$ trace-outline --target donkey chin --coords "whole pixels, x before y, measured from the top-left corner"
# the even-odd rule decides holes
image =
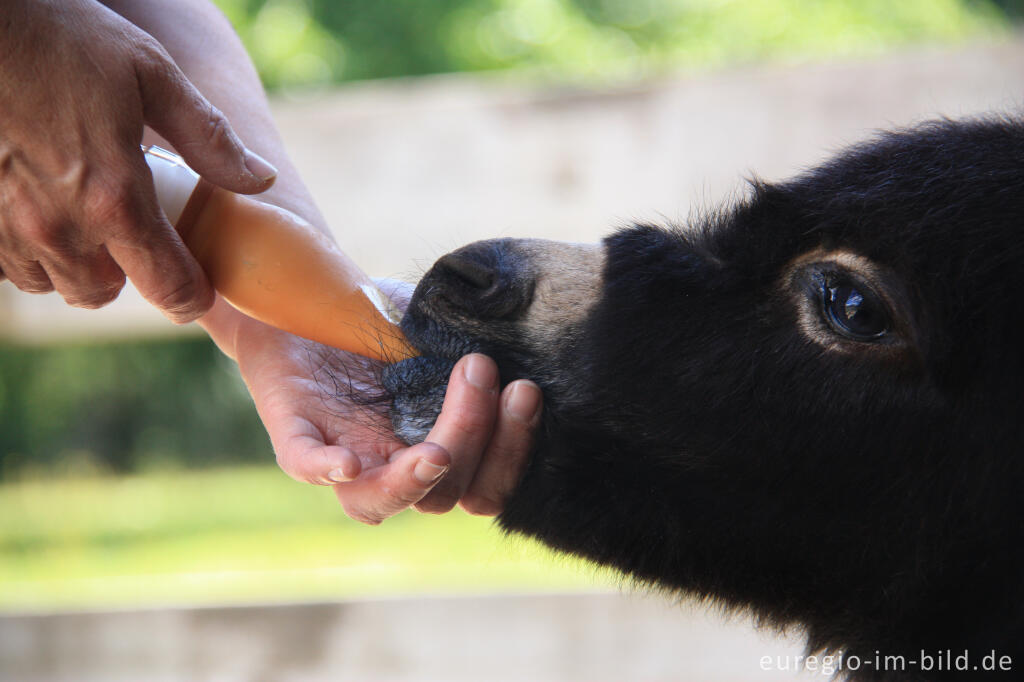
[[[677,226],[638,225],[618,231],[597,245],[504,239],[473,243],[441,258],[418,284],[401,328],[424,355],[389,366],[383,373],[396,432],[410,443],[423,439],[440,410],[448,374],[459,356],[480,351],[497,360],[504,383],[526,376],[542,386],[545,408],[531,462],[498,521],[504,528],[536,537],[553,547],[610,566],[651,587],[689,593],[754,613],[764,624],[803,627],[811,650],[841,651],[867,659],[880,653],[916,659],[922,651],[968,652],[978,665],[991,650],[1024,667],[1024,370],[1021,349],[1024,297],[1010,287],[1024,275],[1024,126],[1018,118],[994,117],[960,121],[941,120],[881,134],[784,183],[752,182],[747,198]],[[909,667],[888,673],[896,679],[933,679]],[[885,671],[846,671],[855,679],[884,678]]]

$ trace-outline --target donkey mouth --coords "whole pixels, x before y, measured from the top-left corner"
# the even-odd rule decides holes
[[[390,416],[396,436],[408,444],[415,444],[424,440],[435,422],[443,403],[448,381],[454,362],[444,358],[420,356],[386,366],[382,371],[381,384],[391,397]]]
[[[390,415],[395,434],[408,445],[421,442],[425,439],[441,410],[450,374],[456,362],[464,353],[466,342],[452,338],[451,331],[417,309],[415,302],[402,320],[401,328],[408,341],[423,354],[385,366],[380,377],[381,385],[391,397]]]

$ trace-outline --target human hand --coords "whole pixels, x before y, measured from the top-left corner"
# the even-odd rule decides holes
[[[166,138],[194,169],[209,180],[234,192],[251,193],[263,191],[274,181],[275,169],[243,146],[226,119],[189,82],[163,48],[150,35],[93,0],[7,0],[0,23],[0,229],[0,273],[22,291],[40,293],[56,289],[69,304],[88,308],[99,307],[115,299],[128,276],[142,295],[175,322],[191,321],[209,309],[215,297],[206,277],[156,203],[150,175],[139,147],[145,123]]]
[[[372,393],[375,380],[369,361],[279,331],[242,315],[221,301],[200,323],[217,329],[222,347],[237,360],[282,469],[296,480],[322,485],[331,485],[349,517],[373,525],[413,505],[423,512],[442,513],[457,504],[472,514],[496,515],[519,480],[528,459],[541,408],[541,392],[535,384],[525,380],[513,382],[499,393],[497,367],[484,355],[462,357],[453,370],[442,412],[424,443],[409,447],[396,439],[385,413],[349,398],[350,387]],[[226,348],[224,339],[234,339],[234,345]]]

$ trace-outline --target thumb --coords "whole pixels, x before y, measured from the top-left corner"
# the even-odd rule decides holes
[[[237,193],[253,194],[265,191],[273,184],[278,171],[269,162],[246,148],[232,128],[226,117],[197,90],[162,47],[156,44],[145,58],[136,61],[136,70],[146,123],[171,143],[175,149],[194,170],[210,182]]]

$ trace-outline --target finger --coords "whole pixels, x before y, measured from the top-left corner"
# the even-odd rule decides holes
[[[502,393],[500,410],[494,432],[468,489],[460,501],[460,507],[472,514],[494,516],[502,511],[505,501],[518,484],[530,456],[537,426],[540,420],[542,397],[539,387],[529,380],[519,380],[509,384]]]
[[[498,370],[493,360],[481,354],[472,354],[461,358],[452,371],[442,410],[426,441],[438,444],[450,454],[452,459],[451,470],[416,507],[422,512],[441,513],[451,510],[466,491],[473,478],[480,459],[490,439],[496,417],[498,396]]]
[[[345,447],[325,444],[318,438],[299,436],[290,440],[277,457],[278,464],[283,471],[296,480],[317,485],[332,485],[353,480],[361,473],[361,463],[358,457]]]
[[[69,305],[90,309],[102,307],[117,298],[125,283],[125,275],[111,257],[105,248],[101,247],[90,254],[79,254],[58,260],[44,260],[44,267],[54,287]]]
[[[125,276],[104,247],[86,243],[76,225],[65,221],[33,224],[30,220],[19,234],[20,242],[16,241],[11,248],[19,248],[32,256],[5,254],[7,268],[13,281],[25,291],[40,293],[57,290],[69,305],[86,308],[98,308],[114,300],[123,288]]]
[[[148,44],[145,54],[136,64],[145,121],[157,132],[167,139],[195,171],[210,181],[228,190],[248,194],[266,191],[272,184],[278,172],[269,162],[245,147],[224,115],[196,89],[161,46]]]
[[[108,200],[108,208],[98,214],[106,214],[110,227],[106,247],[111,257],[132,282],[141,295],[173,322],[182,323],[193,321],[208,311],[214,302],[214,292],[204,272],[157,206],[151,187],[141,186],[136,183],[117,198]],[[145,162],[140,156],[131,163],[144,166],[135,170],[145,178]]]
[[[0,256],[0,265],[6,276],[16,288],[27,293],[47,293],[53,291],[54,287],[44,268],[36,261],[31,261],[9,257]]]
[[[296,480],[319,485],[327,485],[351,480],[359,475],[362,468],[361,460],[348,448],[327,443],[321,429],[308,419],[298,416],[293,392],[287,384],[280,384],[269,394],[264,396],[254,395],[260,415],[270,437],[278,464],[283,471]]]
[[[334,490],[345,511],[351,518],[368,524],[375,525],[415,504],[428,494],[449,469],[451,457],[442,447],[434,443],[425,442],[396,452],[388,464],[365,471],[354,481],[334,486]]]
[[[45,293],[53,291],[53,285],[45,270],[38,261],[33,246],[50,242],[59,231],[52,228],[54,224],[36,209],[31,196],[19,182],[11,181],[3,184],[0,200],[0,266],[11,283],[20,290],[29,293]],[[23,210],[26,205],[30,210]]]

